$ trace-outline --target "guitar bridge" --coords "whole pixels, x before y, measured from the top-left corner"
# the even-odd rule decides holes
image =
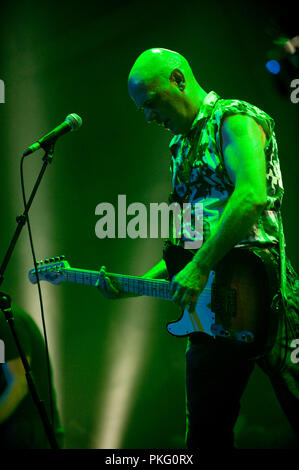
[[[235,289],[233,288],[227,290],[225,298],[225,308],[226,314],[230,316],[231,317],[235,317],[237,313],[237,294]]]

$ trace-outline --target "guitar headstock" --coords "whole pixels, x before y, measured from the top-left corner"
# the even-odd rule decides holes
[[[64,256],[60,256],[52,258],[46,259],[37,262],[37,269],[39,280],[42,280],[50,282],[53,284],[58,284],[64,281],[65,277],[64,270],[71,267],[67,261],[66,261]],[[31,269],[28,274],[29,279],[31,283],[35,284],[37,281],[36,273],[35,269]]]

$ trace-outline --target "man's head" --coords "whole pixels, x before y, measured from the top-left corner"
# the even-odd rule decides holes
[[[129,93],[138,108],[144,110],[145,116],[148,122],[154,121],[168,129],[175,134],[186,134],[189,130],[193,121],[197,114],[206,94],[199,85],[196,80],[189,64],[183,56],[176,52],[165,49],[157,48],[147,50],[140,55],[135,62],[130,72],[128,82]]]

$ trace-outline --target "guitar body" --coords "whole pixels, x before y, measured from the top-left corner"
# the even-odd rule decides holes
[[[208,281],[205,288],[199,297],[195,311],[190,313],[186,307],[180,319],[167,325],[167,331],[176,336],[183,336],[200,332],[213,336],[218,336],[247,343],[253,343],[263,346],[273,334],[277,326],[277,320],[270,308],[271,300],[278,288],[276,275],[274,267],[273,256],[269,250],[260,248],[248,249],[234,249],[225,256],[210,273]],[[179,246],[170,245],[165,251],[164,256],[171,279],[186,264],[192,259],[193,254]]]

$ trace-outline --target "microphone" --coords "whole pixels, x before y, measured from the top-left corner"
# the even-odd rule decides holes
[[[66,133],[70,131],[75,131],[79,129],[82,124],[82,120],[79,115],[72,113],[74,114],[69,114],[61,124],[47,134],[42,137],[30,146],[24,151],[23,156],[26,156],[36,151],[40,148],[45,146],[46,144],[50,144],[51,142],[55,142],[57,138]]]

